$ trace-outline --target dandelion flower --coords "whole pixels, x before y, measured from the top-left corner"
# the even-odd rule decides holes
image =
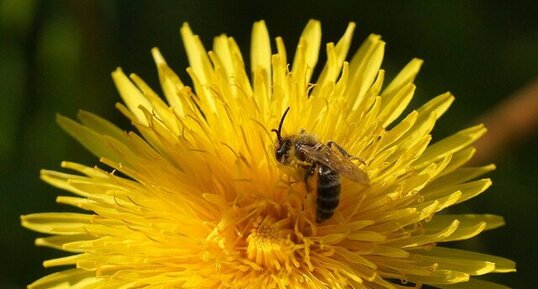
[[[465,129],[432,144],[430,133],[437,119],[448,109],[454,98],[450,93],[443,93],[401,118],[415,91],[414,79],[422,63],[419,59],[412,59],[393,80],[384,85],[384,72],[381,67],[385,44],[378,35],[370,35],[350,60],[346,60],[355,25],[351,22],[340,41],[325,46],[327,59],[316,80],[311,79],[320,53],[321,30],[319,21],[310,21],[302,33],[291,64],[282,38],[277,37],[274,52],[265,22],[261,21],[253,25],[249,73],[239,48],[232,37],[221,35],[214,39],[213,50],[208,52],[186,23],[180,30],[190,65],[187,71],[193,83],[189,87],[173,72],[157,48],[152,51],[165,101],[136,74],[126,75],[119,68],[111,75],[124,103],[116,106],[136,127],[137,132],[125,132],[106,120],[82,110],[76,122],[60,115],[57,120],[61,127],[101,160],[101,168],[69,162],[61,163],[70,173],[43,170],[40,175],[44,181],[71,194],[57,197],[57,202],[80,208],[87,213],[46,212],[22,216],[22,226],[50,236],[38,238],[35,244],[70,252],[68,256],[45,261],[44,267],[65,266],[70,268],[38,279],[28,288],[418,288],[425,284],[438,288],[506,288],[474,277],[492,272],[514,272],[516,264],[504,258],[444,247],[443,243],[471,238],[483,231],[504,225],[502,217],[493,215],[463,215],[441,214],[442,210],[477,196],[491,185],[491,180],[476,178],[494,169],[493,165],[464,167],[475,151],[471,144],[486,131],[482,125]],[[275,136],[270,130],[277,128],[284,111],[290,107],[281,135],[293,135],[304,131],[313,134],[322,143],[332,140],[361,161],[354,164],[370,179],[367,185],[341,177],[340,203],[331,217],[322,222],[316,222],[316,194],[295,170],[280,164],[275,157]]]

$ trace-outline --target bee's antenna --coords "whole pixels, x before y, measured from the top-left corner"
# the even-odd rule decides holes
[[[285,111],[281,118],[278,128],[278,130],[276,129],[272,129],[271,131],[276,133],[278,141],[281,142],[282,140],[281,132],[284,121],[286,116],[290,109],[290,107],[288,107]]]

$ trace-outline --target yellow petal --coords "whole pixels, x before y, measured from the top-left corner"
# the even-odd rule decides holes
[[[453,192],[458,191],[462,193],[461,197],[457,203],[462,202],[476,196],[486,190],[492,183],[490,179],[482,179],[480,180],[450,186],[430,189],[429,187],[426,187],[421,193],[425,200],[434,200],[453,193]]]
[[[206,51],[198,35],[194,35],[188,24],[184,23],[180,30],[181,37],[182,37],[186,52],[189,60],[189,64],[197,78],[199,79],[202,84],[206,84],[210,80],[211,76],[211,65]]]
[[[302,33],[300,39],[300,44],[298,45],[292,67],[292,72],[297,80],[302,81],[306,84],[308,83],[318,60],[319,51],[321,42],[321,25],[319,21],[315,20],[310,20],[307,24]]]
[[[391,100],[397,93],[400,90],[405,86],[413,82],[421,67],[424,62],[420,59],[415,58],[410,61],[386,87],[381,94],[384,103],[388,104]]]
[[[387,243],[393,246],[407,248],[415,247],[431,243],[439,242],[451,236],[457,229],[459,225],[459,221],[454,220],[447,226],[441,230],[439,230],[430,234],[423,234],[412,236],[409,238],[393,242]]]
[[[433,127],[437,119],[449,108],[451,104],[454,100],[454,98],[450,93],[446,93],[436,97],[420,107],[417,111],[419,115],[413,127],[402,137],[400,142],[403,149],[405,149],[413,145],[416,140],[425,135],[429,134]]]
[[[355,29],[355,23],[349,23],[345,32],[341,39],[340,39],[336,45],[334,45],[331,43],[327,44],[327,62],[324,67],[317,81],[317,86],[315,86],[311,94],[313,96],[317,96],[319,93],[320,87],[329,82],[335,82],[340,74],[341,70],[350,47],[354,29]]]
[[[428,147],[421,156],[415,163],[417,166],[434,161],[448,154],[450,154],[463,149],[468,146],[482,136],[486,132],[486,128],[482,125],[478,125],[473,127],[460,131]]]
[[[483,280],[475,279],[476,278],[472,278],[468,280],[470,281],[454,284],[436,284],[432,285],[436,288],[445,289],[510,289],[510,287],[495,283]]]
[[[453,154],[452,155],[450,162],[438,176],[442,176],[452,172],[456,169],[463,165],[471,159],[474,154],[475,154],[476,150],[474,147],[468,147],[464,149]]]
[[[84,126],[92,130],[97,133],[110,136],[125,143],[126,143],[126,136],[127,136],[126,132],[122,130],[112,123],[107,120],[100,117],[92,113],[86,111],[80,110],[77,115],[77,117]]]
[[[441,257],[445,258],[458,259],[464,262],[467,260],[481,261],[485,261],[490,262],[495,264],[495,272],[514,272],[516,271],[514,262],[505,258],[500,257],[486,254],[462,250],[437,246],[426,250],[421,250],[419,254],[435,257]]]
[[[79,253],[83,252],[83,250],[71,249],[65,248],[65,244],[78,241],[85,240],[89,240],[95,238],[90,235],[86,234],[77,234],[75,235],[58,235],[47,237],[37,238],[35,242],[36,246],[44,246],[56,249],[70,252]]]
[[[53,273],[33,282],[32,284],[28,285],[28,289],[82,289],[90,287],[99,281],[95,276],[95,272],[87,271],[80,269],[70,269],[59,272]]]
[[[83,145],[87,149],[91,152],[98,157],[105,157],[116,160],[118,159],[118,155],[112,152],[109,147],[103,136],[88,128],[70,119],[60,115],[57,115],[56,121],[65,131]]]
[[[473,224],[462,225],[460,221],[460,224],[455,232],[454,232],[448,237],[443,239],[442,242],[447,242],[460,240],[469,239],[477,235],[483,231],[486,227],[486,222],[477,222]],[[433,232],[437,231],[436,225],[439,223],[430,225],[428,222],[424,227],[426,230],[426,232]],[[458,220],[459,223],[459,219]]]
[[[495,264],[491,262],[479,260],[468,260],[462,261],[461,259],[457,259],[445,258],[438,256],[433,257],[424,255],[417,256],[421,263],[426,264],[436,264],[439,266],[436,268],[443,270],[449,270],[461,272],[468,274],[473,276],[486,274],[494,271],[495,267]]]
[[[78,254],[76,255],[72,255],[64,257],[47,260],[43,262],[43,266],[46,268],[59,266],[74,265],[79,261],[85,257],[89,255],[90,254]]]
[[[21,224],[25,227],[42,233],[64,235],[74,235],[85,234],[87,225],[90,224],[94,216],[86,214],[70,213],[36,213],[33,214],[21,216]]]
[[[492,171],[495,169],[495,165],[491,164],[486,166],[478,167],[469,167],[461,168],[457,169],[452,172],[441,177],[436,179],[428,185],[428,189],[432,190],[438,188],[450,186],[462,183],[476,178],[482,175]]]
[[[120,95],[130,111],[134,114],[139,122],[147,126],[147,121],[139,107],[143,107],[151,111],[153,107],[146,97],[142,94],[123,72],[121,68],[117,68],[112,74],[112,77],[116,87]]]
[[[396,92],[393,98],[388,101],[382,99],[382,109],[379,118],[382,123],[383,127],[387,127],[393,121],[400,116],[411,100],[414,94],[416,88],[414,84],[410,83]]]
[[[482,223],[486,224],[484,230],[494,229],[504,225],[504,219],[500,216],[493,215],[489,214],[464,214],[460,215],[444,214],[436,214],[434,218],[430,221],[424,224],[424,229],[427,231],[436,231],[443,228],[454,220],[458,220],[460,223],[459,228],[471,227]]]
[[[270,40],[269,33],[266,26],[263,20],[254,23],[252,30],[251,43],[251,69],[252,75],[258,71],[259,71],[263,74],[267,84],[271,83],[270,82],[271,68],[271,57],[272,57]]]
[[[151,51],[156,65],[159,77],[160,85],[165,96],[168,102],[173,109],[181,116],[185,116],[185,110],[183,106],[183,100],[179,97],[183,96],[181,92],[184,87],[184,85],[178,76],[170,68],[167,64],[164,58],[160,52],[157,48],[153,48]]]
[[[381,40],[381,36],[372,34],[366,40],[355,54],[350,63],[350,69],[349,86],[346,92],[351,101],[351,106],[352,110],[356,110],[364,100],[364,96],[366,92],[370,87],[377,75],[383,58],[385,43]]]
[[[435,270],[428,276],[409,276],[409,279],[422,284],[454,284],[462,282],[465,282],[469,280],[469,274],[461,272],[449,270]]]

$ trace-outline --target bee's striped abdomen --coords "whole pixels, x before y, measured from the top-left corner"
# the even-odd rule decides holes
[[[316,222],[321,222],[331,217],[339,203],[340,191],[341,187],[338,173],[326,166],[318,164],[317,169],[318,173],[317,188],[316,213]]]

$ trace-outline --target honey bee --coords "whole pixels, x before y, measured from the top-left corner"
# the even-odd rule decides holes
[[[291,135],[283,137],[281,134],[283,123],[290,108],[288,107],[281,118],[278,129],[272,129],[271,131],[276,133],[277,138],[276,143],[275,156],[277,161],[284,165],[298,170],[300,174],[304,174],[304,181],[308,190],[308,180],[313,177],[317,177],[316,188],[317,193],[316,204],[316,222],[320,223],[330,218],[333,214],[339,203],[340,192],[341,188],[340,179],[340,175],[353,181],[366,186],[369,184],[369,179],[366,173],[359,168],[352,160],[361,160],[351,155],[343,148],[335,142],[330,141],[325,145],[319,142],[314,135],[306,133],[303,129],[298,135]]]

